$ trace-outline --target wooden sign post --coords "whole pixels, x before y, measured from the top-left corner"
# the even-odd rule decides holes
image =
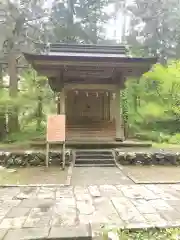
[[[65,115],[49,115],[47,121],[47,128],[46,145],[46,165],[48,168],[49,162],[49,154],[50,144],[61,144],[62,146],[62,167],[64,170],[65,166]]]

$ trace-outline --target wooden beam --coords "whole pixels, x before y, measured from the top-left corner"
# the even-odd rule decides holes
[[[97,66],[100,68],[123,68],[125,67],[134,69],[139,68],[147,68],[149,69],[152,64],[144,60],[144,62],[131,62],[131,59],[128,60],[130,61],[123,62],[123,60],[120,62],[114,60],[114,62],[110,61],[109,62],[105,62],[93,61],[95,62],[89,61],[72,61],[48,60],[35,60],[33,61],[33,65],[35,65],[38,67],[45,66],[43,65],[53,66],[59,68],[60,66],[64,66],[66,68],[70,67],[68,66],[73,66],[78,67],[76,66],[87,67],[93,67]]]
[[[89,85],[81,84],[68,84],[64,86],[65,88],[65,90],[78,90],[76,89],[83,90],[108,90],[106,91],[111,90],[109,91],[114,90],[116,89],[116,85],[114,84],[87,84]]]

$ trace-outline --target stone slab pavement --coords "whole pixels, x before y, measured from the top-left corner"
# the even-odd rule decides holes
[[[180,184],[176,184],[156,185],[150,184],[148,185],[98,185],[83,186],[35,187],[12,187],[0,188],[0,239],[6,240],[15,239],[31,239],[60,237],[67,236],[72,240],[72,236],[87,236],[83,239],[90,239],[91,234],[96,237],[103,227],[135,228],[162,227],[171,227],[180,226]]]

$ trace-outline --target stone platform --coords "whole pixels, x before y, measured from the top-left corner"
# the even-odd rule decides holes
[[[39,187],[28,187],[0,188],[0,239],[6,240],[13,239],[46,239],[55,237],[58,239],[65,236],[87,237],[83,239],[91,239],[91,235],[98,235],[102,227],[135,228],[169,227],[180,226],[180,184],[164,185],[102,185],[98,186],[94,185],[86,187],[79,186]]]

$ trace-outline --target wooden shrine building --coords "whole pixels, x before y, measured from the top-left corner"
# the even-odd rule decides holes
[[[75,141],[77,140],[94,142],[101,141],[124,141],[124,131],[122,115],[120,103],[120,92],[124,87],[126,78],[130,76],[139,77],[150,69],[152,65],[156,63],[156,58],[139,58],[129,57],[126,47],[122,46],[85,45],[75,45],[51,44],[50,47],[40,54],[24,53],[26,59],[40,75],[47,76],[50,85],[53,91],[58,92],[60,96],[60,114],[66,114],[66,141]]]

